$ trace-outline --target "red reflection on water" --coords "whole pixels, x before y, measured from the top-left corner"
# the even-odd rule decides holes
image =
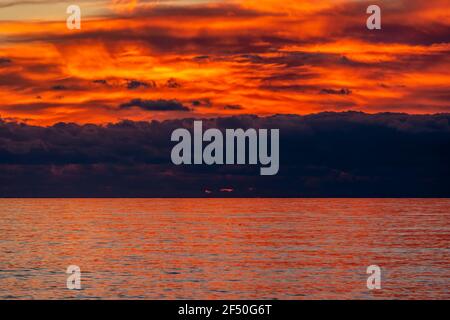
[[[385,298],[449,298],[450,200],[446,199],[0,199],[0,298],[81,298],[220,299]],[[379,265],[383,270],[382,291],[369,291],[366,287],[366,267],[373,264]],[[73,264],[81,266],[83,290],[74,292],[66,289],[66,268]]]

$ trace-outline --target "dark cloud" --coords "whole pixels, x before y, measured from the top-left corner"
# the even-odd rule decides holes
[[[336,41],[344,38],[375,43],[403,43],[415,45],[428,45],[448,42],[449,24],[443,19],[439,21],[421,20],[423,13],[438,6],[418,4],[414,1],[395,1],[391,3],[383,3],[382,29],[370,33],[365,24],[367,6],[371,3],[365,1],[343,1],[324,9],[310,12],[306,9],[301,16],[294,8],[291,14],[274,10],[264,10],[264,6],[251,9],[247,6],[222,3],[216,5],[162,6],[140,6],[139,10],[114,14],[113,17],[122,21],[142,21],[147,27],[135,28],[129,23],[122,23],[122,30],[86,30],[81,33],[53,34],[48,32],[31,36],[27,35],[14,36],[15,41],[48,41],[56,44],[74,41],[100,41],[108,47],[122,48],[123,43],[134,42],[145,45],[154,53],[175,53],[196,54],[195,60],[200,62],[218,54],[243,54],[252,59],[260,59],[258,53],[274,52],[290,45],[317,44]],[[262,17],[278,22],[281,28],[289,24],[301,26],[307,21],[317,21],[324,29],[320,35],[311,35],[297,36],[284,32],[271,25],[267,27],[246,24],[235,32],[221,32],[212,28],[203,28],[196,33],[179,31],[175,26],[169,25],[164,27],[152,25],[152,21],[179,21],[183,23],[188,21],[209,22],[213,19],[239,22],[246,21],[256,22]]]
[[[62,35],[49,33],[45,34],[31,36],[23,35],[15,37],[18,42],[43,41],[53,43],[58,47],[63,43],[69,43],[77,41],[80,43],[88,43],[94,39],[102,42],[110,51],[120,50],[124,43],[136,42],[143,46],[149,53],[158,54],[176,53],[193,54],[199,56],[261,53],[265,53],[284,46],[304,43],[304,41],[295,40],[288,36],[273,35],[262,32],[257,32],[253,30],[243,30],[237,34],[214,32],[201,32],[190,35],[185,35],[174,29],[165,27],[153,26],[147,28],[137,29],[129,29],[125,24],[123,29],[119,29],[112,32],[103,30],[85,31],[81,33],[74,33]]]
[[[150,19],[164,17],[180,20],[200,19],[205,18],[205,19],[218,18],[223,18],[224,15],[231,19],[248,18],[256,18],[264,16],[275,16],[280,14],[268,12],[262,12],[255,10],[244,8],[238,5],[223,3],[214,6],[206,5],[198,5],[192,4],[188,6],[154,6],[142,7],[135,11],[128,14],[123,14],[122,18],[138,18],[138,17]]]
[[[259,86],[260,89],[278,92],[285,92],[283,91],[290,92],[316,92],[318,89],[318,87],[314,85],[309,85],[287,84],[278,84],[274,85],[269,82]]]
[[[206,98],[202,98],[204,99],[193,100],[191,103],[193,107],[206,107],[208,108],[212,106],[213,105],[210,99]]]
[[[339,90],[333,89],[323,89],[319,92],[322,94],[340,95],[350,95],[352,91],[346,88],[343,88]]]
[[[119,108],[124,109],[133,107],[137,107],[149,111],[190,111],[190,109],[182,104],[182,103],[176,100],[150,100],[134,99],[129,102],[121,104]]]
[[[175,89],[176,88],[180,88],[181,86],[181,85],[176,79],[172,78],[167,81],[166,86],[169,88]]]
[[[151,83],[135,80],[127,80],[127,88],[131,90],[141,88],[154,88],[156,87],[156,83],[154,81],[150,82]]]
[[[200,63],[205,62],[209,62],[211,59],[211,57],[207,55],[202,55],[204,56],[198,56],[193,58],[193,60]]]
[[[52,86],[51,89],[57,91],[61,91],[68,90],[68,88],[66,86],[62,85],[54,85],[56,86]]]
[[[385,1],[379,4],[382,12],[381,26],[381,30],[369,31],[365,24],[365,19],[370,15],[364,15],[368,6],[374,4],[369,1],[348,1],[337,3],[334,6],[315,13],[315,19],[325,19],[324,21],[329,27],[327,35],[329,39],[338,39],[344,37],[349,37],[383,45],[397,43],[412,45],[427,45],[447,43],[450,28],[447,21],[434,18],[426,17],[427,12],[431,16],[436,17],[436,9],[440,7],[445,6],[444,2],[434,1],[429,2],[420,0],[398,0],[394,1]]]
[[[314,78],[318,78],[320,75],[316,73],[314,73],[310,71],[300,70],[297,68],[296,72],[277,72],[272,74],[272,75],[262,78],[262,80],[270,83],[272,81],[292,81],[310,79]]]
[[[6,8],[16,6],[20,6],[34,4],[32,5],[41,4],[46,4],[57,3],[60,1],[54,0],[29,0],[27,1],[13,1],[9,2],[3,1],[5,2],[0,3],[0,8]]]
[[[214,196],[251,197],[319,197],[323,196],[344,197],[449,197],[450,191],[450,115],[367,114],[356,112],[333,113],[329,112],[305,116],[279,115],[263,118],[250,115],[208,119],[203,120],[204,128],[255,128],[280,129],[280,170],[277,176],[259,176],[259,166],[173,166],[170,161],[170,151],[174,144],[169,140],[173,130],[182,127],[192,130],[193,119],[185,119],[145,122],[124,121],[103,126],[61,123],[48,127],[43,127],[0,121],[0,197],[52,196],[57,197],[151,197],[155,196],[192,197]],[[231,194],[219,192],[225,188],[234,190]],[[212,192],[205,195],[204,190]]]
[[[265,80],[283,80],[310,79],[320,75],[312,72],[306,67],[313,66],[317,66],[333,68],[336,67],[344,67],[352,69],[357,68],[364,68],[387,67],[379,62],[358,62],[340,54],[334,53],[309,52],[297,51],[287,52],[280,50],[276,56],[263,57],[263,56],[257,54],[232,56],[231,57],[234,62],[259,64],[260,65],[278,65],[284,68],[281,70],[285,71],[285,68],[298,68],[297,73],[287,72],[274,75],[274,78],[269,77]]]
[[[244,108],[240,105],[227,105],[223,107],[225,108],[223,109],[228,110],[243,110]]]
[[[1,58],[0,56],[0,66],[4,65],[8,65],[12,63],[12,60],[8,58]]]
[[[108,85],[108,81],[104,79],[99,79],[91,81],[96,84]]]

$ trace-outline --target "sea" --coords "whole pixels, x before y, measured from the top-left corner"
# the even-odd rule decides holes
[[[175,199],[116,199],[0,199],[0,299],[290,299],[450,299],[450,199]],[[70,266],[79,266],[80,288],[73,290],[68,289],[68,279],[72,274],[67,272]],[[380,289],[374,289],[367,285],[371,265],[379,269]]]

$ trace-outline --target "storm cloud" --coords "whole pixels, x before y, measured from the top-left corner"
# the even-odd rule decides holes
[[[5,121],[0,121],[0,196],[5,197],[449,197],[450,191],[450,115],[365,114],[358,112],[322,113],[305,116],[285,115],[262,117],[251,115],[204,119],[203,128],[254,128],[280,129],[280,170],[277,176],[259,176],[259,166],[238,165],[228,166],[174,166],[169,159],[173,144],[170,140],[172,131],[182,127],[192,130],[193,119],[142,122],[126,121],[105,125],[59,123],[48,127],[35,126]]]

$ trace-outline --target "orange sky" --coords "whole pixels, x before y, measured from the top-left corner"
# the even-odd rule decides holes
[[[0,114],[2,118],[37,124],[50,124],[58,122],[98,123],[113,122],[123,119],[141,120],[238,114],[268,115],[278,113],[304,114],[325,111],[344,111],[429,113],[450,112],[450,57],[448,1],[394,0],[377,2],[382,9],[382,31],[369,31],[366,27],[366,7],[373,2],[349,0],[331,1],[256,0],[234,1],[113,1],[93,0],[77,1],[82,11],[82,30],[67,30],[65,20],[67,3],[59,1],[0,1]]]

